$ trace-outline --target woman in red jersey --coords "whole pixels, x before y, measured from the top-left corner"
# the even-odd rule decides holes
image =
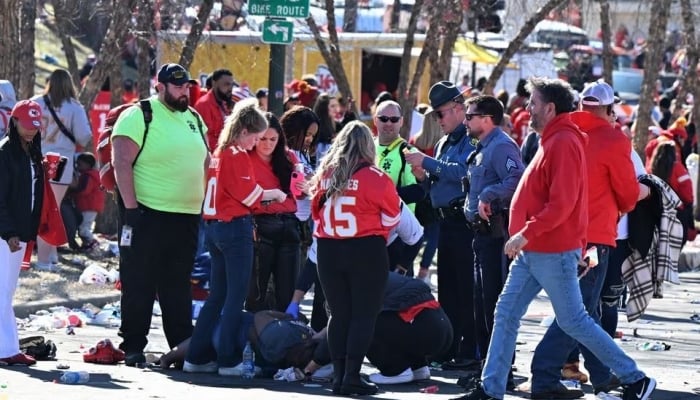
[[[296,216],[297,206],[294,197],[289,195],[284,202],[265,204],[253,209],[256,236],[255,257],[255,267],[252,274],[251,285],[246,305],[247,310],[253,312],[270,309],[284,312],[293,295],[300,259],[300,240],[299,221]],[[258,184],[264,189],[280,189],[285,193],[290,194],[291,175],[298,160],[292,151],[286,148],[286,141],[279,120],[269,111],[266,115],[269,127],[253,149],[248,152]],[[268,298],[268,284],[272,275],[274,284],[273,295]]]
[[[287,197],[280,189],[264,190],[258,183],[247,151],[252,149],[269,126],[265,115],[258,107],[256,98],[237,103],[231,115],[227,118],[207,172],[207,188],[203,208],[203,218],[206,225],[206,243],[211,255],[210,294],[198,317],[191,340],[190,347],[183,368],[187,372],[214,372],[218,370],[219,375],[235,375],[241,372],[235,366],[241,361],[241,351],[231,339],[239,328],[242,310],[247,293],[253,262],[253,221],[251,209],[261,206],[261,201],[272,201],[283,202]],[[211,339],[216,323],[221,318],[221,339],[216,353]]]
[[[374,166],[376,156],[374,143],[369,128],[361,122],[353,121],[343,128],[335,139],[311,181],[312,208],[315,230],[314,234],[318,239],[318,273],[331,313],[328,334],[329,347],[335,373],[332,393],[346,395],[356,394],[360,395],[375,394],[378,388],[360,378],[360,369],[372,338],[376,319],[381,307],[382,295],[386,283],[389,263],[386,246],[389,230],[399,222],[400,215],[399,198],[391,179],[383,172]]]

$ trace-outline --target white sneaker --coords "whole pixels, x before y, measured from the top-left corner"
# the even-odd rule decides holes
[[[370,381],[377,384],[398,384],[411,382],[414,379],[412,370],[409,368],[395,376],[385,376],[380,373],[374,373],[369,376]]]
[[[218,365],[215,361],[211,361],[205,364],[194,364],[184,360],[183,369],[184,372],[195,373],[212,373],[217,371]]]
[[[234,376],[238,377],[242,376],[243,368],[243,363],[239,363],[239,364],[233,367],[218,367],[218,374],[222,376]],[[255,365],[255,375],[261,374],[261,368]]]
[[[425,366],[412,370],[413,378],[413,380],[427,380],[431,378],[430,370],[428,366]]]

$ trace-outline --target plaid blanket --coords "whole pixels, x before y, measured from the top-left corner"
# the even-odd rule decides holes
[[[664,281],[679,284],[677,263],[680,255],[683,232],[683,227],[676,215],[676,209],[681,203],[679,198],[666,182],[653,175],[643,175],[638,178],[641,183],[651,187],[651,191],[655,191],[660,195],[662,212],[653,234],[652,245],[647,257],[643,258],[637,250],[633,248],[633,253],[623,262],[622,269],[623,279],[628,288],[629,297],[627,303],[626,310],[628,321],[633,321],[641,317],[653,295],[662,295],[662,286]]]

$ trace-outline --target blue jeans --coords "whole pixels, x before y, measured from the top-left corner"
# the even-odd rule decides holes
[[[200,313],[195,326],[186,360],[194,364],[204,364],[216,359],[220,367],[232,367],[241,361],[241,351],[232,339],[239,332],[241,321],[241,313],[246,297],[253,264],[253,233],[252,216],[244,216],[225,222],[214,221],[207,224],[206,241],[211,257],[210,294]],[[221,337],[216,352],[211,339],[219,318],[221,322]]]
[[[555,320],[545,334],[536,349],[531,363],[532,383],[531,389],[533,393],[549,391],[556,388],[559,384],[562,365],[568,361],[569,354],[574,351],[574,360],[578,360],[578,342],[563,331]],[[600,297],[607,272],[611,246],[599,244],[590,244],[596,246],[599,261],[597,266],[589,270],[579,281],[580,292],[587,313],[600,325]],[[581,351],[584,355],[585,365],[591,376],[591,382],[595,387],[608,383],[611,378],[610,369],[603,364],[586,348],[581,345]]]
[[[577,264],[581,254],[580,248],[564,252],[554,253],[520,252],[512,263],[509,275],[496,306],[494,328],[485,366],[482,373],[483,387],[486,393],[495,398],[503,399],[521,318],[525,314],[530,303],[541,289],[545,290],[551,301],[559,325],[563,331],[593,351],[598,358],[615,372],[623,384],[629,384],[644,378],[644,373],[638,370],[635,363],[585,311],[577,278]]]

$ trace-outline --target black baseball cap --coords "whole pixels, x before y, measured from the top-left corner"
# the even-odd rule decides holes
[[[196,84],[198,82],[191,78],[189,74],[185,68],[178,64],[171,63],[162,65],[158,73],[158,82],[163,83],[170,83],[176,85],[182,85],[188,83]]]

